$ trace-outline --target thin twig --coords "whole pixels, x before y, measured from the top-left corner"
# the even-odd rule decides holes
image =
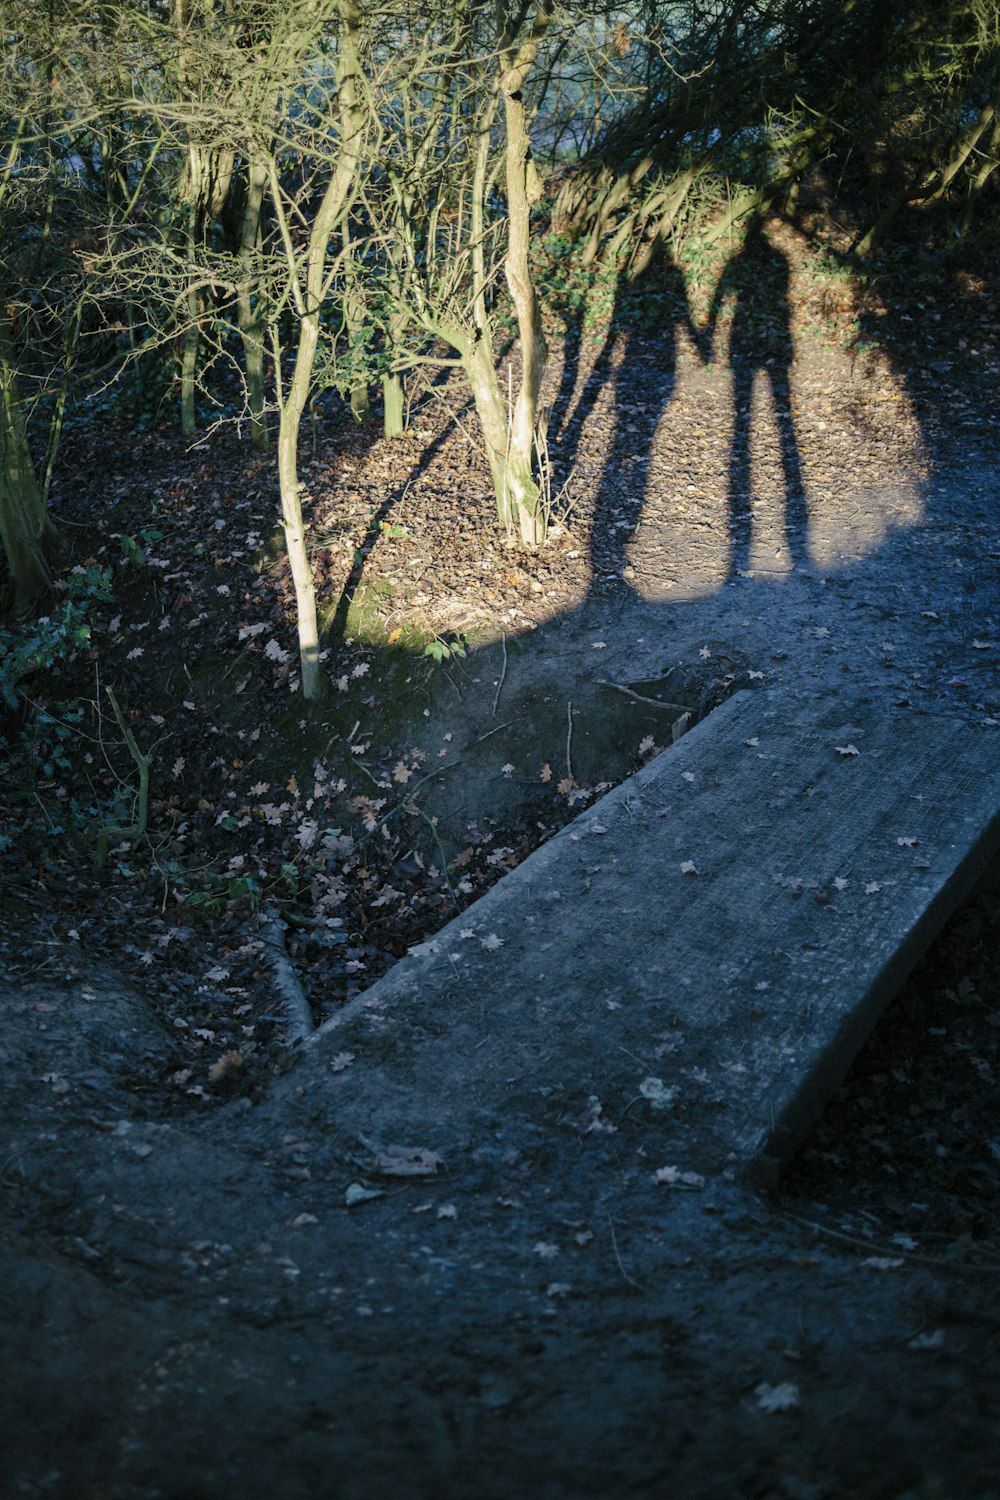
[[[502,668],[494,699],[492,711],[492,717],[496,716],[499,699],[504,683],[507,670],[508,660],[506,641],[506,634],[502,633],[502,643],[503,657]]]
[[[516,721],[506,721],[502,724],[497,726],[474,739],[465,746],[466,751],[474,747],[493,735],[512,725]]]
[[[405,809],[413,815],[418,816],[425,822],[430,830],[438,849],[441,860],[442,873],[447,887],[452,904],[456,911],[459,910],[459,903],[448,872],[446,853],[437,830],[435,820],[412,802],[407,803]]]
[[[789,1222],[808,1229],[815,1234],[824,1235],[854,1247],[865,1249],[871,1253],[878,1252],[888,1258],[897,1258],[897,1247],[884,1245],[829,1228],[816,1222],[785,1213],[783,1217]],[[1000,1274],[1000,1264],[987,1262],[974,1263],[960,1262],[908,1253],[898,1257],[906,1264],[918,1264],[934,1268],[971,1272],[981,1271]]]
[[[678,713],[690,713],[690,709],[681,704],[653,698],[637,692],[626,685],[605,679],[597,679],[598,685],[604,686],[616,691],[637,702],[656,708]]]
[[[571,755],[571,748],[573,728],[572,706],[571,702],[567,702],[567,720],[568,724],[566,746],[566,757],[567,775],[570,781],[575,783],[575,779],[572,766]]]
[[[618,1267],[624,1279],[629,1285],[638,1290],[644,1290],[643,1286],[631,1277],[625,1268],[620,1254],[614,1226],[613,1218],[609,1213],[609,1225],[613,1247]]]
[[[454,759],[442,765],[437,766],[417,780],[408,790],[403,799],[382,816],[368,832],[355,842],[357,848],[367,843],[392,817],[407,809],[417,790],[427,782],[449,771],[462,762],[462,755],[457,755]],[[466,745],[465,750],[470,750],[487,738],[511,725],[514,721],[507,721],[480,736]],[[385,789],[361,762],[356,761],[352,763],[363,770],[381,789]]]
[[[102,871],[106,860],[110,841],[135,842],[142,838],[146,829],[148,808],[149,758],[141,753],[130,728],[125,720],[113,690],[107,685],[105,691],[130,754],[138,770],[139,781],[135,803],[136,812],[134,822],[128,826],[106,825],[99,831],[93,866],[96,872]]]

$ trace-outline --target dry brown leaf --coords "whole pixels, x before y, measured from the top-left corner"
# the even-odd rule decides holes
[[[209,1082],[216,1083],[233,1073],[239,1072],[242,1067],[242,1056],[236,1049],[229,1049],[222,1054],[215,1063],[211,1065],[208,1071]]]

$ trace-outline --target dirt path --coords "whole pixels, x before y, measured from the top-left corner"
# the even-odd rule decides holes
[[[133,1082],[144,1067],[166,1073],[176,1052],[159,1007],[147,1004],[120,967],[89,968],[85,959],[69,982],[11,982],[4,993],[2,1454],[4,1494],[91,1500],[340,1497],[717,1496],[722,1500],[985,1500],[997,1490],[1000,1366],[997,1236],[937,1242],[897,1179],[898,1217],[845,1222],[838,1164],[773,1203],[721,1181],[698,1191],[653,1192],[635,1163],[634,1119],[566,1118],[555,1132],[496,1111],[487,1121],[457,1081],[422,1102],[426,1117],[445,1120],[456,1154],[429,1177],[386,1176],[372,1160],[395,1141],[378,1139],[379,1120],[409,1076],[406,1028],[391,1029],[379,1064],[335,1054],[324,1075],[294,1068],[257,1095],[202,1114],[161,1112]],[[481,598],[504,559],[474,532],[462,557],[488,562],[476,587],[434,573],[440,547],[427,497],[450,474],[429,463],[391,515],[421,541],[373,553],[366,587],[410,569],[410,585],[393,596],[392,628],[410,612],[443,632],[480,626],[494,641],[449,664],[403,735],[427,756],[460,744],[462,767],[426,782],[420,805],[452,848],[475,819],[524,820],[553,777],[593,789],[625,772],[646,736],[663,745],[676,715],[655,700],[675,692],[696,711],[755,681],[805,695],[850,694],[997,725],[997,465],[989,453],[930,440],[889,362],[862,364],[828,349],[793,366],[789,387],[762,367],[750,398],[740,372],[635,339],[557,397],[557,417],[575,457],[577,506],[548,560]],[[997,1181],[978,1117],[972,1124],[987,1196]],[[338,1080],[348,1075],[350,1105],[336,1110]],[[502,1069],[506,1042],[498,1017],[494,1065]],[[999,1015],[996,989],[980,997],[985,1013]],[[422,1020],[448,1038],[448,1014]],[[987,1073],[1000,1058],[975,1052]]]

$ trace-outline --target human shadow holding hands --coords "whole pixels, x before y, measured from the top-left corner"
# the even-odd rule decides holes
[[[715,289],[706,329],[702,332],[702,351],[710,359],[719,315],[728,297],[734,300],[729,350],[733,395],[734,421],[728,485],[729,577],[748,573],[753,540],[754,498],[751,483],[751,415],[754,384],[760,372],[769,382],[779,442],[784,489],[781,528],[782,549],[787,548],[793,568],[807,564],[808,514],[791,403],[790,372],[794,351],[790,322],[788,259],[764,235],[759,217],[753,221],[740,250],[730,258]]]
[[[629,564],[631,548],[643,514],[650,477],[650,463],[659,422],[675,394],[681,336],[686,335],[700,360],[706,357],[705,333],[693,323],[683,273],[666,255],[657,265],[655,289],[659,312],[653,337],[635,336],[622,309],[629,289],[625,276],[619,280],[609,328],[586,385],[576,419],[593,408],[600,391],[611,391],[613,431],[596,496],[590,538],[591,588],[603,593],[623,581],[632,588],[633,571]]]

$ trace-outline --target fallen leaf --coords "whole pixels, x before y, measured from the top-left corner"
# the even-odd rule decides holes
[[[302,1212],[290,1221],[289,1227],[293,1228],[297,1228],[319,1223],[317,1216],[307,1212]]]
[[[220,1081],[231,1074],[240,1072],[242,1068],[242,1056],[236,1049],[227,1049],[216,1062],[211,1065],[208,1071],[209,1081],[215,1083]]]
[[[901,847],[910,848],[916,847],[919,843],[919,839],[915,837],[898,837],[896,840],[897,845]]]
[[[319,831],[319,824],[314,820],[307,819],[302,821],[296,832],[296,840],[303,849],[309,849],[315,844]]]
[[[342,1052],[335,1055],[330,1064],[330,1070],[335,1073],[343,1072],[355,1059],[355,1054],[348,1052]]]
[[[677,1096],[677,1089],[666,1086],[660,1078],[653,1076],[649,1076],[643,1080],[639,1087],[641,1096],[646,1098],[654,1112],[663,1112],[672,1106]]]
[[[861,1266],[881,1271],[896,1269],[904,1264],[904,1258],[880,1257],[869,1257],[860,1262]]]
[[[394,768],[393,773],[393,779],[399,783],[405,783],[412,777],[413,773],[411,769],[410,770],[401,759]]]
[[[494,932],[481,939],[481,946],[488,951],[495,951],[504,945],[504,940],[498,937]]]
[[[655,748],[655,741],[653,735],[646,735],[640,742],[638,750],[639,755],[643,755]]]
[[[533,1252],[544,1259],[551,1259],[559,1254],[559,1248],[557,1244],[539,1241],[533,1247]]]
[[[697,876],[699,872],[693,860],[686,860],[680,864],[680,872],[685,875]]]
[[[345,1192],[344,1199],[346,1206],[353,1206],[359,1203],[379,1198],[385,1195],[381,1189],[370,1189],[356,1182],[349,1185]]]
[[[449,1203],[438,1208],[436,1216],[439,1219],[448,1219],[455,1220],[458,1216],[458,1211],[454,1204]]]
[[[938,1329],[932,1332],[919,1334],[909,1341],[908,1348],[915,1350],[925,1350],[941,1348],[945,1341],[945,1330]]]
[[[544,763],[541,769],[540,778],[543,783],[548,783],[552,777],[552,770],[549,763]]]
[[[851,743],[845,746],[835,746],[836,750],[839,755],[846,757],[858,756],[860,753],[856,746]]]
[[[675,1166],[665,1166],[654,1172],[654,1182],[670,1186],[680,1186],[695,1189],[705,1187],[705,1178],[696,1172],[684,1171]]]
[[[754,1392],[759,1410],[771,1414],[797,1408],[800,1404],[798,1386],[787,1382],[775,1386],[765,1383],[758,1384]]]

